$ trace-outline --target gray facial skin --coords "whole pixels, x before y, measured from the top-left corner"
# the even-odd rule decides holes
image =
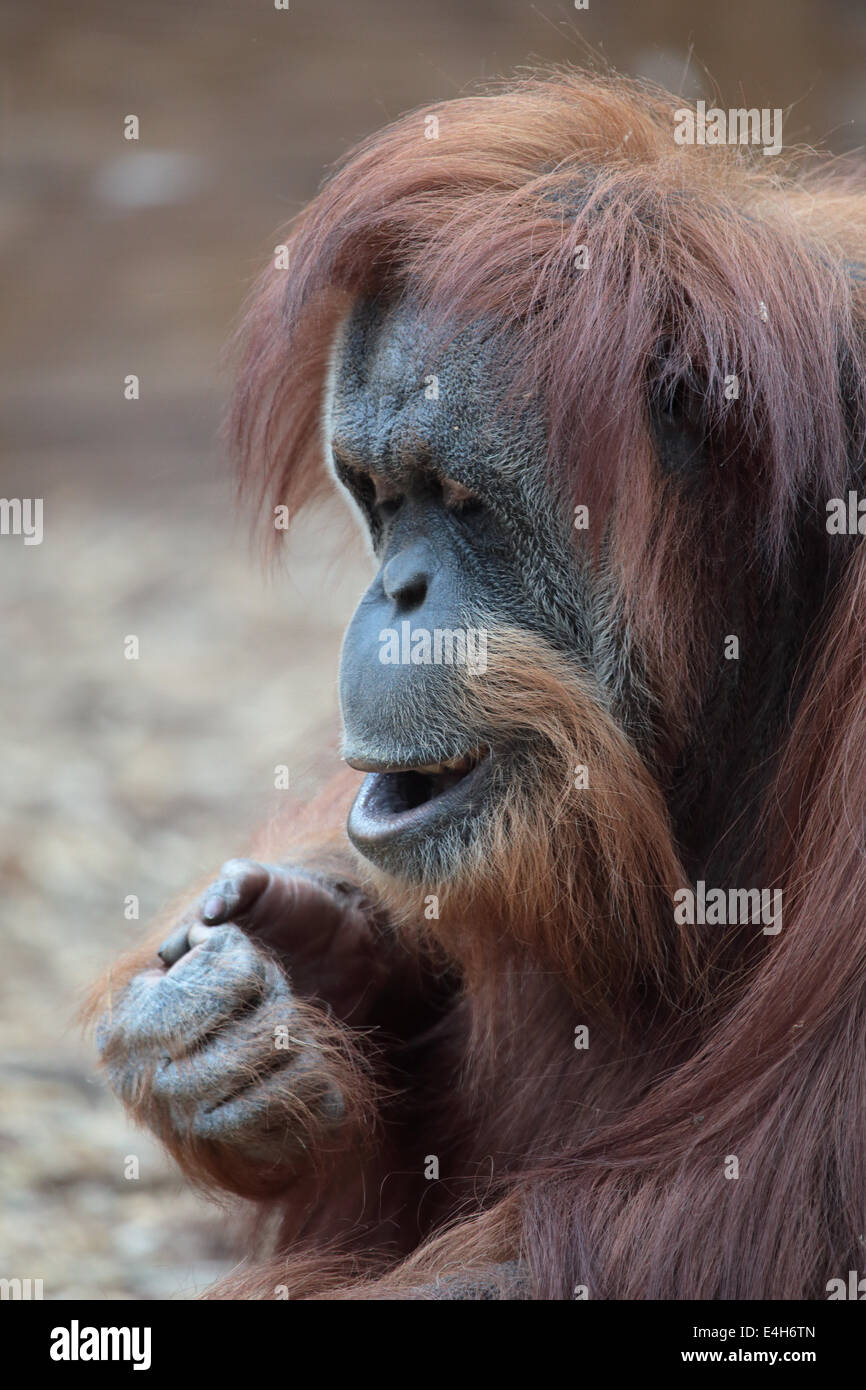
[[[380,568],[353,617],[343,644],[340,684],[347,761],[371,773],[350,816],[348,832],[359,850],[385,870],[414,881],[448,873],[460,849],[472,836],[508,762],[511,750],[496,748],[491,759],[486,729],[467,729],[456,713],[460,668],[444,664],[382,664],[382,632],[451,630],[506,625],[536,633],[603,683],[620,669],[607,652],[611,626],[592,619],[600,602],[575,559],[570,505],[557,502],[547,481],[546,437],[536,401],[510,398],[496,364],[503,350],[479,329],[433,347],[425,323],[411,306],[362,303],[352,314],[336,347],[326,422],[334,472],[357,509]],[[468,777],[447,768],[433,774],[414,771],[469,757],[472,764]]]
[[[725,453],[725,506],[713,490],[721,476],[703,427],[701,382],[689,383],[663,401],[646,401],[659,472],[695,523],[696,544],[708,543],[715,568],[711,582],[724,599],[712,612],[720,652],[724,633],[749,627],[755,659],[732,672],[723,660],[706,708],[693,711],[674,763],[666,764],[663,712],[647,686],[643,657],[618,606],[605,535],[592,566],[572,523],[576,497],[557,496],[550,480],[544,419],[535,398],[514,396],[497,364],[510,361],[508,344],[494,341],[483,325],[435,342],[429,325],[410,303],[361,302],[351,314],[335,348],[325,423],[333,472],[357,511],[380,568],[349,626],[343,648],[340,683],[347,760],[370,773],[348,820],[349,837],[369,860],[397,877],[419,882],[450,877],[507,777],[512,784],[531,748],[492,747],[488,730],[467,727],[456,697],[464,672],[447,665],[382,665],[380,633],[409,621],[412,631],[503,625],[537,634],[567,659],[647,760],[665,793],[683,861],[691,875],[726,874],[749,859],[751,838],[745,827],[719,835],[732,805],[760,800],[769,764],[765,750],[774,746],[786,718],[794,666],[822,602],[826,542],[806,516],[790,550],[798,559],[757,596],[755,575],[738,564],[744,508],[755,500],[737,498],[738,472]]]

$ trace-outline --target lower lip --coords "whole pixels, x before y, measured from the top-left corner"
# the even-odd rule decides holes
[[[381,849],[402,837],[417,837],[440,833],[455,823],[470,817],[480,809],[483,800],[482,789],[489,777],[490,761],[488,756],[477,764],[462,778],[440,794],[416,806],[395,812],[384,811],[382,804],[388,794],[382,779],[397,774],[371,773],[364,780],[350,812],[347,829],[351,839],[360,851]]]

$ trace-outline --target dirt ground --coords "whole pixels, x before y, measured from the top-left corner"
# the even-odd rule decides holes
[[[92,1049],[81,1040],[73,1015],[82,990],[167,899],[244,847],[251,827],[278,806],[273,765],[286,762],[296,783],[306,775],[301,738],[335,719],[334,673],[340,630],[361,582],[361,566],[323,591],[309,585],[315,552],[298,554],[299,584],[266,583],[244,546],[215,508],[207,524],[199,510],[166,516],[143,507],[138,514],[70,505],[50,519],[47,541],[25,555],[0,547],[0,583],[5,594],[18,587],[6,638],[17,657],[6,672],[3,768],[11,794],[3,799],[4,955],[0,1084],[0,1161],[3,1189],[3,1255],[20,1277],[41,1277],[51,1295],[162,1297],[191,1291],[210,1280],[231,1254],[231,1231],[182,1185],[145,1135],[134,1133],[94,1075]],[[125,920],[124,903],[132,893],[140,899],[140,921]],[[140,660],[124,659],[124,638],[139,636]],[[123,1176],[129,1154],[141,1160],[137,1182]]]
[[[282,574],[268,580],[235,512],[216,433],[227,379],[220,357],[254,273],[277,239],[276,230],[313,192],[327,165],[385,118],[531,59],[581,61],[588,42],[623,68],[702,94],[707,78],[687,61],[691,44],[731,101],[792,108],[790,122],[801,136],[842,151],[864,142],[866,100],[862,76],[866,15],[856,0],[770,0],[763,6],[700,7],[679,0],[537,5],[513,1],[293,0],[285,13],[265,0],[79,0],[12,1],[0,13],[1,494],[45,498],[44,544],[0,539],[3,669],[0,698],[0,1277],[42,1278],[46,1298],[144,1299],[193,1296],[237,1258],[237,1226],[188,1189],[147,1136],[132,1130],[96,1075],[93,1052],[74,1019],[86,986],[168,900],[245,845],[250,829],[274,809],[273,765],[285,762],[302,789],[312,749],[335,720],[339,637],[368,573],[359,547],[347,546],[342,511],[325,511],[299,529]],[[132,146],[121,137],[126,115],[139,114],[142,139]],[[123,400],[123,377],[140,376],[141,400]],[[139,637],[140,659],[124,659],[124,638]],[[127,896],[139,897],[140,920],[125,919]],[[124,1177],[127,1156],[139,1157],[139,1179]]]

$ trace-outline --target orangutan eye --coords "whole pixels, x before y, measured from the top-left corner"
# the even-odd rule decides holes
[[[403,500],[401,496],[393,495],[376,501],[376,505],[380,515],[385,519],[389,519],[395,515],[400,509]]]
[[[398,512],[404,499],[400,489],[380,478],[374,476],[372,480],[374,491],[374,503],[380,516],[385,519],[390,519]]]
[[[445,480],[442,485],[443,501],[448,510],[462,516],[472,515],[481,511],[484,505],[480,498],[463,485],[452,480]]]

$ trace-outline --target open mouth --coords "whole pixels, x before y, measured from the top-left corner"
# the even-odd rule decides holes
[[[484,747],[442,762],[403,766],[350,757],[346,759],[350,766],[368,773],[351,810],[347,829],[351,839],[362,852],[379,848],[399,836],[437,833],[469,815],[482,804],[481,790],[490,766],[490,750]]]

